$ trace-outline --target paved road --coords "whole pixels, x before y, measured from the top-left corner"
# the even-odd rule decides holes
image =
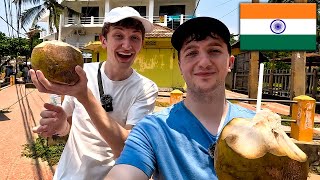
[[[5,112],[0,114],[0,168],[1,166],[0,180],[9,180],[13,179],[30,180],[43,180],[52,179],[52,170],[45,162],[41,162],[41,160],[36,160],[28,158],[22,157],[21,154],[24,144],[34,141],[35,137],[31,130],[36,124],[40,118],[39,114],[42,109],[43,102],[48,102],[50,96],[40,93],[34,89],[25,89],[23,85],[17,85],[6,88],[0,91],[0,110]]]

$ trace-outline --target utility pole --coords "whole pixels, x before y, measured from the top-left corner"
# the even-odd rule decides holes
[[[250,53],[249,70],[249,75],[248,90],[248,94],[249,98],[257,98],[258,90],[258,81],[259,63],[259,51],[251,51]],[[252,0],[252,3],[259,3],[259,0]],[[255,103],[257,103],[253,101],[252,102],[248,102],[253,104]]]
[[[306,90],[306,74],[305,70],[306,62],[306,52],[304,51],[294,51],[292,52],[291,63],[291,78],[290,99],[292,99],[297,96],[302,95],[304,95]],[[307,0],[294,0],[295,3],[307,3]],[[299,13],[304,13],[302,12],[296,12]],[[300,43],[298,42],[297,42],[295,43]]]

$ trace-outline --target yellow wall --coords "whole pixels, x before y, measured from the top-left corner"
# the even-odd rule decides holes
[[[170,38],[150,38],[147,40],[157,41],[158,47],[151,47],[146,45],[142,48],[135,61],[133,67],[136,71],[152,80],[157,84],[159,88],[183,88],[185,82],[181,76],[178,64],[178,60],[177,51],[174,50],[173,47],[169,48],[168,45],[170,42]],[[101,62],[107,59],[106,51],[100,48],[95,52],[93,52],[92,57],[92,61],[95,62],[97,61],[97,53],[99,53],[99,58]],[[169,42],[165,43],[164,41],[169,41]]]
[[[241,53],[240,49],[238,48],[232,48],[231,50],[231,54],[235,56]]]

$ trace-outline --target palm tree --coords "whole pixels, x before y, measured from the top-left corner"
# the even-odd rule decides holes
[[[21,22],[21,26],[23,27],[27,25],[32,21],[32,23],[31,27],[33,28],[37,23],[42,16],[48,11],[49,11],[49,30],[52,34],[53,32],[53,27],[55,27],[58,35],[59,33],[59,22],[60,14],[62,14],[64,10],[66,10],[68,14],[78,15],[79,17],[80,13],[68,7],[57,2],[57,0],[15,0],[13,1],[17,6],[21,7],[22,2],[26,4],[29,3],[33,4],[37,6],[35,6],[26,10],[21,14],[20,18]],[[56,38],[57,40],[57,35]]]

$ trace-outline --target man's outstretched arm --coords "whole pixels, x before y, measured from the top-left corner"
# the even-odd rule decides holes
[[[115,165],[108,174],[105,180],[147,180],[149,179],[147,175],[141,170],[133,166],[124,164],[118,164],[120,165]]]
[[[34,72],[34,70],[30,70],[31,77],[34,84],[40,92],[47,93],[62,95],[69,95],[77,98],[80,103],[82,103],[96,127],[99,132],[102,136],[108,143],[112,150],[115,157],[118,157],[123,149],[124,143],[128,136],[129,132],[126,128],[124,128],[111,118],[108,114],[103,108],[98,100],[94,96],[91,91],[87,86],[88,78],[87,80],[86,74],[80,66],[77,66],[75,69],[80,78],[79,82],[73,86],[65,85],[58,84],[50,82],[46,79],[41,71]],[[133,128],[132,127],[126,127],[129,129]]]

